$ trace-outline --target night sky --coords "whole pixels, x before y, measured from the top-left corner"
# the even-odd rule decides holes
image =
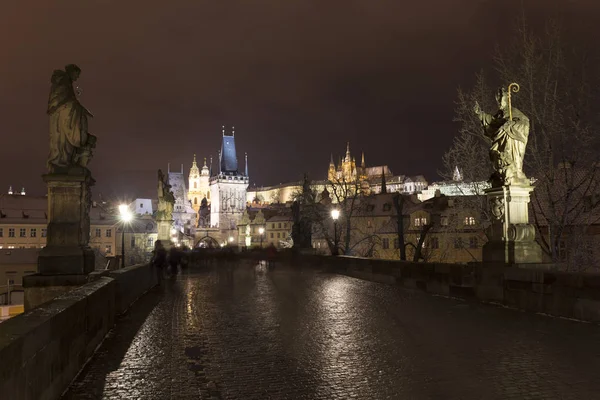
[[[442,157],[457,128],[452,122],[457,86],[469,87],[477,70],[490,67],[492,50],[520,12],[522,2],[532,24],[538,24],[548,15],[560,15],[578,40],[592,42],[598,35],[600,0],[551,1],[547,0],[435,0],[413,1],[389,0],[265,0],[251,1],[165,0],[127,1],[118,0],[4,1],[0,10],[0,191],[24,186],[31,195],[46,192],[41,179],[48,151],[48,118],[45,114],[52,71],[73,62],[81,66],[81,101],[96,117],[90,120],[90,132],[98,136],[98,146],[90,168],[98,183],[94,191],[106,197],[128,195],[155,196],[156,169],[189,167],[194,153],[200,158],[218,154],[222,125],[235,126],[239,162],[246,151],[249,156],[251,182],[261,186],[300,179],[304,171],[317,180],[325,177],[331,151],[341,156],[348,140],[357,160],[364,149],[368,165],[388,164],[395,174],[424,174],[429,181],[436,180]]]

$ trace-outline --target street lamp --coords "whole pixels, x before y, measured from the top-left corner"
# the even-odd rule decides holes
[[[259,227],[260,241],[260,246],[262,249],[263,245],[263,236],[265,231],[264,227]]]
[[[122,223],[122,252],[121,257],[122,255],[122,260],[121,267],[124,268],[125,266],[125,225],[133,220],[133,216],[130,211],[128,206],[122,203],[119,207],[120,219]]]
[[[331,212],[331,216],[333,220],[334,224],[334,250],[332,255],[338,256],[338,244],[337,225],[337,221],[340,215],[340,211],[337,209],[333,209]]]

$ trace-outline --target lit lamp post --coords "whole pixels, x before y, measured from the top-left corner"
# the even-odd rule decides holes
[[[125,225],[131,221],[133,217],[132,213],[130,211],[128,206],[122,203],[119,207],[120,219],[122,223],[122,253],[121,251],[122,260],[121,267],[124,268],[125,266]]]
[[[260,246],[262,249],[263,245],[263,236],[265,231],[264,227],[259,227],[260,241]]]
[[[333,209],[331,212],[331,216],[333,220],[334,224],[334,250],[332,255],[337,256],[338,254],[338,244],[337,225],[337,221],[340,215],[340,211],[337,209]]]

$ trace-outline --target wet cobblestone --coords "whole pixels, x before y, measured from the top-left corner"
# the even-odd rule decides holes
[[[600,380],[596,376],[600,366],[600,326],[564,320],[490,306],[462,302],[342,276],[285,270],[267,271],[238,266],[210,272],[189,272],[142,298],[118,324],[65,395],[63,399],[587,399],[600,398]]]

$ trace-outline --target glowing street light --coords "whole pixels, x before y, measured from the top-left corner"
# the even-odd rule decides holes
[[[228,240],[230,242],[228,243],[233,243],[234,239],[233,236],[229,236]]]
[[[133,220],[133,215],[126,204],[120,204],[119,209],[120,219],[122,223],[122,252],[121,257],[122,255],[122,260],[121,267],[124,268],[125,266],[125,225]]]
[[[263,238],[265,230],[264,227],[260,226],[258,232],[259,230],[260,238],[260,246],[262,249],[263,245]]]
[[[331,255],[337,256],[338,254],[338,244],[337,225],[337,221],[340,215],[340,211],[337,209],[332,209],[331,212],[331,216],[333,220],[334,224],[334,245],[333,254]]]

